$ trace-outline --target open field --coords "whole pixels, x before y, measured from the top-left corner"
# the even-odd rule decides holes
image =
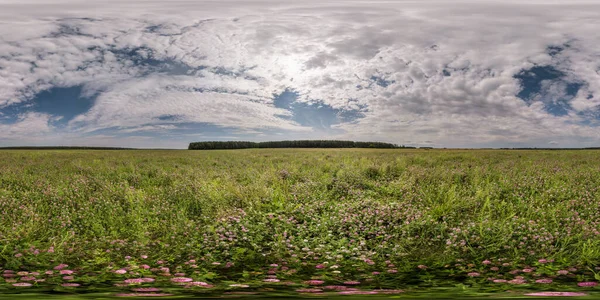
[[[563,151],[290,149],[251,149],[215,151],[156,151],[30,150],[0,151],[0,293],[66,291],[114,291],[118,293],[153,292],[139,288],[161,288],[163,293],[211,293],[283,290],[311,293],[320,290],[356,293],[355,289],[366,291],[431,289],[447,287],[462,290],[495,291],[527,289],[594,292],[600,258],[600,151],[589,150]]]

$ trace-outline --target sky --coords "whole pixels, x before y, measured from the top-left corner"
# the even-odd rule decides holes
[[[105,146],[155,148],[186,148],[189,142],[211,140],[241,140],[256,141],[306,139],[331,139],[390,142],[401,145],[443,147],[600,147],[600,2],[584,0],[525,1],[503,0],[399,0],[395,1],[323,0],[213,0],[0,0],[0,146]]]

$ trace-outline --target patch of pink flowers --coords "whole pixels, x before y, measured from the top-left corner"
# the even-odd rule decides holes
[[[192,282],[193,280],[192,278],[182,277],[173,277],[175,278],[171,278],[171,282],[176,283],[185,283]]]
[[[305,282],[306,284],[311,285],[321,285],[325,282],[322,280],[309,280]]]
[[[544,279],[539,279],[534,282],[544,284],[549,284],[553,282],[553,280],[551,279],[546,278]]]
[[[598,285],[598,283],[596,282],[579,282],[577,285],[580,287],[594,287]]]
[[[140,278],[130,278],[132,279],[128,279],[124,280],[124,283],[131,284],[140,284],[144,282],[144,280]]]
[[[557,297],[564,296],[585,296],[588,294],[577,292],[552,292],[549,291],[545,292],[538,292],[525,294],[525,296],[541,296],[545,297],[550,296],[559,296]]]
[[[338,294],[343,295],[367,295],[376,294],[379,292],[373,291],[363,291],[358,290],[354,291],[344,291],[338,292]]]
[[[18,283],[13,283],[12,285],[16,287],[28,287],[33,286],[31,285],[33,284],[24,282],[20,282]]]
[[[518,278],[508,281],[509,284],[519,285],[524,284],[527,282],[526,280]]]
[[[78,287],[81,285],[78,283],[64,283],[62,284],[61,285],[61,286],[66,287]]]
[[[141,288],[132,288],[131,290],[135,292],[147,292],[145,293],[152,292],[158,292],[162,290],[160,288],[152,287],[143,287]]]
[[[165,294],[153,293],[129,293],[125,294],[118,294],[114,296],[121,297],[166,297],[173,296],[173,294],[169,294],[163,293]]]

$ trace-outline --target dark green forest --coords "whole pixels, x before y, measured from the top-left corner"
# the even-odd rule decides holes
[[[381,148],[385,149],[402,148],[415,148],[413,147],[399,146],[394,144],[381,142],[360,142],[350,141],[328,140],[292,140],[288,141],[274,141],[260,142],[238,141],[215,141],[191,142],[188,148],[190,150],[206,150],[229,149],[267,148]]]

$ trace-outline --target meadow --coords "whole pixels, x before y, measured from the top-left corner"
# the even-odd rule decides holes
[[[416,295],[421,292],[511,293],[515,295],[549,291],[593,295],[600,277],[600,150],[555,151],[374,149],[247,149],[204,151],[170,150],[0,150],[0,294],[31,293],[75,294],[102,293],[118,296],[203,295],[274,293],[332,295]]]

